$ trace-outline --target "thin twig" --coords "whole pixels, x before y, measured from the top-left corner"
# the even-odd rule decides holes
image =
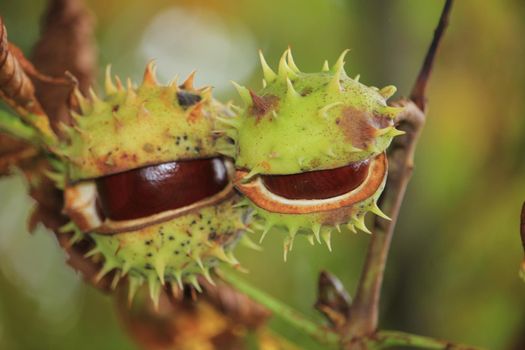
[[[520,235],[521,233],[521,243],[523,247],[523,252],[525,255],[525,201],[521,210]],[[521,264],[520,275],[523,280],[525,280],[525,256]]]
[[[420,133],[425,121],[425,90],[435,56],[450,14],[452,0],[447,0],[431,45],[427,53],[424,64],[416,81],[412,94],[413,101],[401,100],[397,104],[405,107],[405,111],[398,121],[398,128],[406,132],[404,136],[397,138],[393,143],[389,152],[389,159],[390,169],[386,188],[381,200],[382,210],[393,219],[389,222],[377,217],[374,226],[374,234],[371,239],[363,271],[351,309],[350,317],[346,327],[344,336],[346,342],[350,342],[353,338],[358,338],[372,334],[376,331],[378,322],[378,312],[381,287],[386,263],[394,230],[399,212],[412,171],[415,148]]]
[[[409,99],[412,101],[424,112],[426,111],[426,89],[432,70],[436,55],[438,49],[445,31],[448,25],[451,10],[453,2],[453,0],[447,0],[443,10],[437,27],[434,33],[434,37],[428,50],[423,64],[413,88]]]
[[[525,254],[525,202],[524,202],[522,207],[521,208],[521,223],[520,227],[521,239],[521,243],[523,247],[523,251]]]

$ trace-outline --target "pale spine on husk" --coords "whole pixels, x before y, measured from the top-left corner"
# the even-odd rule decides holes
[[[256,94],[244,87],[234,84],[245,104],[233,118],[218,118],[226,131],[236,144],[233,153],[237,167],[250,169],[252,175],[259,174],[293,174],[311,170],[330,169],[368,158],[383,152],[389,145],[393,137],[403,133],[393,126],[393,119],[401,112],[401,108],[388,106],[386,100],[394,94],[396,90],[392,85],[381,89],[371,88],[354,79],[348,77],[344,69],[345,51],[331,69],[325,64],[323,71],[318,73],[304,73],[299,71],[293,60],[290,50],[287,50],[280,59],[278,74],[270,68],[261,54],[264,77],[264,88]]]
[[[136,89],[128,79],[127,89],[123,87],[118,76],[114,85],[107,68],[105,87],[107,98],[101,99],[92,92],[89,100],[76,92],[82,115],[74,114],[74,126],[61,125],[67,139],[59,147],[54,149],[66,165],[59,171],[48,174],[63,187],[68,182],[81,181],[135,168],[170,161],[215,157],[220,156],[215,143],[216,136],[213,132],[216,114],[229,115],[229,109],[212,98],[210,88],[197,90],[193,88],[193,74],[179,87],[175,81],[166,86],[158,85],[154,73],[154,67],[151,63],[146,70],[143,84]],[[156,223],[134,231],[108,235],[95,232],[82,233],[72,221],[63,227],[62,232],[74,232],[70,243],[74,244],[87,235],[92,238],[95,246],[86,256],[102,262],[102,268],[96,277],[97,281],[110,272],[114,273],[114,287],[122,277],[128,277],[130,301],[138,287],[144,283],[148,283],[152,299],[157,303],[160,287],[166,282],[176,283],[182,288],[182,283],[189,283],[200,291],[197,277],[201,275],[210,280],[209,270],[222,262],[235,266],[239,264],[232,252],[238,241],[252,248],[258,248],[244,233],[248,229],[246,212],[238,206],[239,197],[233,193],[230,197],[214,205],[207,206],[161,223]]]
[[[236,108],[236,117],[219,117],[224,139],[223,144],[231,144],[226,154],[236,159],[236,167],[249,170],[247,180],[258,174],[293,174],[315,170],[332,169],[373,157],[385,151],[394,137],[404,133],[394,127],[394,119],[403,109],[387,105],[387,101],[396,91],[395,86],[387,86],[381,89],[367,86],[359,82],[359,75],[352,79],[344,71],[345,57],[348,50],[344,51],[331,69],[326,60],[320,73],[303,73],[297,68],[289,48],[281,57],[277,73],[272,70],[260,52],[260,57],[264,75],[263,89],[256,93],[234,83],[244,103],[243,108]],[[243,203],[251,207],[264,237],[271,227],[289,232],[284,242],[285,254],[292,248],[296,233],[306,233],[310,243],[323,238],[329,247],[331,231],[339,231],[343,225],[355,232],[356,228],[369,233],[364,223],[365,215],[369,211],[387,219],[376,203],[384,187],[384,183],[372,197],[350,207],[342,207],[338,213],[326,212],[293,215],[268,212],[246,198]]]
[[[106,73],[105,88],[106,96],[103,100],[91,90],[89,99],[84,97],[77,89],[75,96],[81,113],[72,112],[74,122],[72,126],[61,124],[66,140],[53,150],[63,158],[68,165],[68,177],[70,181],[93,178],[144,166],[177,160],[183,160],[212,157],[216,155],[213,114],[228,114],[226,107],[212,98],[211,88],[193,89],[193,73],[180,87],[175,80],[165,86],[161,86],[156,82],[154,65],[150,63],[145,71],[143,84],[136,88],[129,78],[125,87],[117,76],[114,84],[108,67]]]

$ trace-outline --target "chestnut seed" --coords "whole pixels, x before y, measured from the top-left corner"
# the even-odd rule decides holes
[[[352,163],[346,166],[333,169],[313,171],[296,174],[286,175],[261,175],[262,180],[266,188],[274,194],[290,199],[304,199],[308,200],[321,199],[326,199],[345,194],[359,187],[366,179],[370,162],[367,160],[360,162]]]
[[[229,182],[227,170],[222,158],[210,158],[206,159],[189,160],[172,162],[145,167],[103,177],[96,179],[99,205],[104,216],[114,221],[138,219],[162,212],[187,206],[217,194],[227,186]]]

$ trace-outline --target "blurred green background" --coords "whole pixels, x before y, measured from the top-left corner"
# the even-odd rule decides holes
[[[466,0],[455,3],[451,24],[444,41],[430,85],[428,121],[417,153],[415,173],[398,224],[386,273],[381,310],[381,324],[383,328],[397,329],[495,349],[525,349],[525,284],[517,276],[523,254],[518,232],[519,210],[525,198],[525,44],[525,2],[521,0],[480,1]],[[393,84],[399,87],[398,97],[409,92],[431,37],[444,1],[398,0],[219,0],[183,1],[87,0],[96,18],[101,73],[106,63],[113,63],[113,72],[139,80],[147,60],[157,58],[160,80],[166,82],[176,74],[182,78],[195,68],[198,72],[197,84],[213,84],[218,98],[236,98],[230,79],[259,88],[262,75],[258,67],[257,48],[263,49],[269,62],[275,66],[281,53],[291,44],[297,64],[305,71],[320,70],[324,58],[333,63],[343,49],[352,48],[346,68],[350,75],[360,74],[364,83],[377,86]],[[26,231],[26,218],[32,204],[19,177],[0,180],[0,349],[136,349],[120,326],[110,298],[84,284],[68,266],[52,235],[41,229],[32,237]],[[282,259],[282,237],[268,237],[260,254],[240,248],[239,258],[250,273],[246,278],[313,317],[319,317],[313,309],[318,271],[325,268],[340,277],[349,290],[354,291],[370,236],[345,232],[334,237],[332,254],[323,246],[310,247],[306,240],[299,239],[285,264]],[[46,4],[43,0],[1,0],[0,9],[12,40],[28,54],[38,35],[39,18]],[[307,349],[322,348],[276,320],[273,327]]]

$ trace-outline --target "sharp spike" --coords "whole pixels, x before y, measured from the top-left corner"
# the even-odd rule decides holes
[[[295,72],[288,66],[287,61],[288,51],[290,50],[286,50],[281,57],[279,64],[278,75],[283,81],[287,79],[288,78],[296,78],[297,76]]]
[[[343,102],[333,102],[335,103],[331,103],[319,109],[319,115],[324,118],[328,118],[329,116],[327,112],[331,109],[338,106],[343,105]]]
[[[354,81],[359,82],[360,80],[360,76],[361,78],[360,74],[357,74],[354,79]]]
[[[242,198],[240,201],[232,206],[234,208],[245,207],[249,205],[250,203],[248,199],[246,198]]]
[[[209,283],[214,286],[216,285],[214,280],[213,279],[210,274],[210,269],[208,268],[202,270],[202,274]]]
[[[78,242],[83,238],[83,234],[79,231],[75,231],[68,242],[68,244],[70,247],[74,245],[74,244]]]
[[[74,92],[73,92],[76,99],[80,108],[81,113],[84,114],[84,115],[89,113],[91,107],[89,102],[82,94],[78,88],[79,87],[75,87]]]
[[[202,293],[202,289],[197,279],[196,275],[193,275],[193,274],[188,277],[188,280],[193,287],[200,293]]]
[[[321,229],[322,225],[317,223],[312,226],[312,230],[315,237],[319,244],[320,242],[321,244],[321,236],[320,238]]]
[[[233,128],[237,129],[241,126],[241,122],[240,118],[236,117],[223,117],[215,116],[216,120],[223,124],[224,124]]]
[[[386,215],[379,207],[377,203],[377,202],[374,201],[370,207],[369,209],[371,212],[384,219],[387,220],[391,221],[391,218]]]
[[[132,266],[131,262],[128,260],[126,260],[123,265],[122,268],[122,276],[123,276],[127,275],[130,270]]]
[[[309,234],[308,236],[307,234],[307,239],[308,241],[312,246],[315,245],[315,238],[313,234]]]
[[[356,147],[350,144],[346,144],[345,147],[346,152],[352,153],[357,152],[363,152],[364,150],[364,149]]]
[[[116,86],[116,87],[118,91],[123,91],[124,89],[121,79],[117,76],[115,76]]]
[[[118,92],[117,88],[114,84],[111,77],[111,65],[107,65],[106,67],[105,74],[105,84],[104,82],[106,96],[107,95],[112,95],[117,93]]]
[[[201,270],[204,270],[204,265],[201,258],[198,254],[194,254],[193,256],[192,254],[192,259],[195,261]]]
[[[340,224],[336,224],[335,227],[338,232],[341,233],[341,229]]]
[[[329,72],[330,70],[329,64],[327,60],[325,60],[323,65],[322,70],[324,72]]]
[[[103,266],[94,278],[94,282],[95,284],[99,283],[102,278],[108,273],[112,270],[113,270],[115,266],[112,264],[108,263],[108,261],[106,261]]]
[[[178,81],[179,77],[180,76],[176,75],[168,82],[168,87],[172,89],[174,89],[175,93],[178,89]]]
[[[217,245],[211,249],[211,255],[214,256],[220,260],[224,262],[230,263],[230,259],[229,258],[226,254],[223,247],[219,245]]]
[[[290,247],[292,239],[290,237],[286,237],[283,242],[283,259],[285,263],[287,261],[287,257],[288,253],[291,249]]]
[[[345,61],[345,59],[347,55],[350,50],[348,49],[347,49],[342,52],[342,53],[332,68],[333,71],[336,72],[340,72],[340,77],[342,73],[345,77],[346,75],[346,73],[344,69]]]
[[[195,69],[194,71],[192,71],[183,83],[182,86],[183,89],[187,90],[191,90],[195,87],[193,86],[196,73]]]
[[[331,158],[337,158],[337,156],[333,149],[332,148],[328,148],[325,152],[325,154]]]
[[[244,234],[241,239],[241,244],[250,249],[258,251],[262,251],[262,247],[256,243],[246,234]]]
[[[68,223],[60,227],[58,231],[61,233],[67,233],[73,231],[77,231],[77,228],[74,222],[73,221],[69,221]]]
[[[353,223],[355,227],[366,233],[371,234],[371,231],[366,227],[365,222],[365,217],[366,216],[362,215],[361,216],[354,220]]]
[[[354,225],[353,225],[350,223],[348,223],[347,228],[352,232],[355,234],[357,233],[356,229],[355,229]]]
[[[278,118],[278,113],[274,110],[272,110],[272,116],[276,121]]]
[[[231,105],[231,110],[236,114],[241,114],[243,112],[243,108],[241,108],[241,107],[234,104]]]
[[[135,295],[138,289],[143,283],[143,278],[141,277],[129,277],[128,280],[128,305],[131,306]]]
[[[267,87],[267,83],[265,79],[262,79],[262,87],[263,89]]]
[[[287,63],[290,68],[296,73],[300,73],[300,70],[295,63],[292,54],[291,49],[289,46],[287,52],[288,52],[287,59]]]
[[[161,285],[164,285],[165,283],[165,263],[160,259],[158,259],[154,265],[154,267]]]
[[[233,251],[228,251],[230,252],[226,252],[226,257],[227,255],[230,264],[235,265],[239,265],[240,263],[235,256],[234,257]]]
[[[84,258],[89,258],[101,252],[100,251],[96,246],[90,250],[85,254],[84,253]]]
[[[158,84],[156,76],[156,65],[154,60],[151,60],[147,65],[145,70],[144,73],[142,86],[157,86]]]
[[[390,85],[381,89],[379,92],[385,99],[386,101],[396,93],[397,89],[395,86],[391,85]]]
[[[394,127],[393,127],[390,132],[389,135],[393,137],[403,135],[407,132],[405,132],[401,130],[399,130]]]
[[[322,237],[328,248],[330,252],[332,252],[331,239],[331,232],[328,228],[321,233]]]
[[[260,173],[261,169],[257,167],[251,169],[249,173],[243,178],[243,181],[246,181],[250,179]]]
[[[71,111],[70,113],[72,117],[74,122],[76,125],[80,125],[82,121],[82,116],[74,111]]]
[[[254,92],[251,90],[249,90],[250,95],[251,99],[251,104],[253,108],[255,113],[258,115],[265,115],[268,111],[271,106],[263,97],[259,96]]]
[[[250,92],[247,88],[240,85],[235,82],[232,81],[232,83],[238,92],[241,98],[246,105],[251,105],[252,99],[250,93]]]
[[[340,93],[341,91],[341,87],[340,82],[342,70],[337,70],[334,74],[334,75],[328,85],[328,91],[335,94],[336,93]]]
[[[266,82],[270,83],[274,81],[277,77],[277,75],[271,68],[266,61],[262,52],[262,50],[259,50],[259,55],[263,72],[264,78],[263,83],[263,87],[267,86],[266,85]]]
[[[298,228],[294,227],[290,227],[288,228],[289,232],[290,242],[289,250],[292,251],[296,235],[298,231]]]
[[[287,86],[287,99],[290,100],[297,100],[302,97],[301,96],[295,89],[290,79],[287,76],[286,80]]]
[[[395,107],[387,106],[382,109],[381,114],[392,119],[396,118],[404,109],[403,107]]]
[[[127,81],[127,86],[126,99],[126,103],[131,103],[136,99],[137,95],[134,90],[133,85],[131,81],[132,80],[128,78]]]
[[[260,238],[259,243],[260,245],[263,242],[267,234],[271,229],[273,226],[274,225],[266,221],[266,226],[265,226]]]
[[[176,280],[178,286],[181,291],[185,290],[184,289],[184,286],[182,280],[182,271],[180,270],[175,270],[174,273],[173,273]]]
[[[115,290],[121,278],[121,272],[119,271],[117,271],[114,275],[113,279],[110,286],[111,290]]]
[[[159,280],[158,280],[156,275],[152,274],[151,273],[148,277],[148,284],[150,297],[154,305],[155,310],[158,310],[159,305],[160,289],[160,285]]]

